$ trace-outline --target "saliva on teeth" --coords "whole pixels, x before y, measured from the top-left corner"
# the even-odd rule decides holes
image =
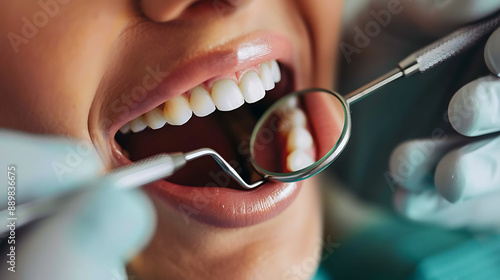
[[[188,122],[192,116],[203,117],[210,115],[217,110],[222,111],[231,111],[236,109],[247,103],[254,103],[265,97],[266,91],[274,89],[276,83],[281,82],[281,70],[276,60],[262,63],[257,67],[258,71],[251,70],[245,73],[240,79],[238,83],[230,79],[221,79],[214,82],[209,90],[200,85],[183,94],[167,100],[163,105],[154,109],[124,125],[120,130],[121,133],[125,134],[131,131],[135,133],[140,132],[148,127],[154,130],[162,128],[166,125],[179,126]]]

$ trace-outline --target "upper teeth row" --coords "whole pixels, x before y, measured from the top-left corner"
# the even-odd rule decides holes
[[[273,89],[276,83],[280,82],[281,78],[281,72],[278,64],[274,59],[273,61],[261,63],[258,68],[259,72],[251,70],[245,73],[241,78],[238,85],[236,82],[230,79],[221,79],[214,82],[210,90],[210,92],[201,85],[194,88],[187,93],[175,97],[165,102],[162,110],[158,107],[135,119],[123,126],[120,130],[122,133],[135,132],[140,132],[149,126],[152,129],[160,129],[167,123],[171,125],[182,125],[189,121],[193,114],[199,117],[203,117],[211,114],[217,109],[221,111],[230,111],[238,108],[246,102],[253,103],[262,99],[265,95],[265,91]]]

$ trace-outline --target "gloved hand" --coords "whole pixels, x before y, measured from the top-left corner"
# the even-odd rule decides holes
[[[402,144],[393,151],[390,161],[390,172],[396,184],[401,187],[396,190],[394,199],[396,207],[401,213],[414,220],[433,223],[453,228],[467,228],[471,230],[487,230],[500,231],[500,140],[500,136],[494,134],[500,130],[500,68],[500,28],[490,38],[485,49],[485,62],[494,75],[484,77],[470,83],[459,90],[450,101],[448,115],[450,122],[455,130],[465,136],[474,138],[447,136],[437,136],[433,139],[414,140]]]
[[[8,252],[2,252],[3,260],[7,254],[13,255],[10,246],[15,246],[15,273],[8,270],[12,263],[2,262],[0,279],[114,279],[118,280],[127,279],[124,264],[140,250],[149,240],[154,230],[155,213],[150,201],[140,191],[116,191],[103,185],[102,189],[85,192],[74,199],[58,213],[26,228],[16,228],[15,243],[1,247]],[[85,187],[85,183],[96,177],[102,165],[91,144],[51,137],[34,136],[0,129],[0,159],[2,190],[0,194],[0,209],[7,209],[7,167],[14,165],[16,169],[10,168],[16,179],[16,189],[15,200],[18,205],[23,202],[66,191],[71,188]],[[1,236],[3,244],[8,239]],[[7,261],[13,259],[7,256]]]

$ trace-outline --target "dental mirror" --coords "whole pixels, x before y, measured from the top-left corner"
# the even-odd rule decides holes
[[[285,182],[293,182],[306,179],[317,174],[327,167],[337,158],[347,145],[351,132],[351,126],[350,105],[361,100],[382,87],[403,77],[407,77],[413,74],[423,73],[435,67],[475,45],[485,36],[492,33],[500,24],[500,16],[496,15],[484,21],[462,28],[439,40],[413,53],[399,63],[397,67],[370,83],[344,97],[336,92],[323,89],[311,89],[299,91],[286,96],[270,107],[259,120],[251,136],[251,160],[254,167],[266,180],[275,180]],[[256,187],[258,182],[251,185],[240,184],[246,188]]]
[[[254,167],[264,178],[286,182],[294,182],[308,178],[320,172],[333,162],[345,147],[349,138],[351,129],[351,122],[348,105],[345,99],[335,92],[323,89],[307,89],[290,94],[284,97],[271,106],[258,121],[251,136],[250,145],[251,160]]]

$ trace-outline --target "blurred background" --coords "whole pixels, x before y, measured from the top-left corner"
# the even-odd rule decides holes
[[[353,126],[351,139],[345,151],[328,171],[330,179],[341,181],[347,191],[371,207],[376,215],[361,230],[349,234],[340,247],[323,262],[329,279],[480,279],[490,280],[500,279],[500,239],[496,234],[474,232],[460,229],[454,230],[408,220],[395,211],[393,199],[397,187],[388,175],[389,158],[394,148],[405,141],[418,138],[429,138],[436,132],[455,134],[446,117],[449,103],[452,97],[462,86],[489,73],[484,61],[484,49],[485,41],[462,56],[451,60],[425,74],[413,76],[396,82],[351,107]],[[339,78],[335,90],[344,95],[362,86],[395,67],[398,62],[414,51],[452,31],[451,26],[434,24],[436,28],[428,28],[425,17],[418,20],[418,12],[407,7],[399,14],[393,15],[389,24],[381,29],[364,48],[358,48],[359,52],[346,56],[339,45]],[[341,41],[354,46],[355,28],[364,29],[367,23],[374,20],[373,14],[383,9],[387,1],[345,0],[343,24],[343,36]],[[356,214],[344,213],[348,217]],[[400,1],[404,7],[407,1]]]

